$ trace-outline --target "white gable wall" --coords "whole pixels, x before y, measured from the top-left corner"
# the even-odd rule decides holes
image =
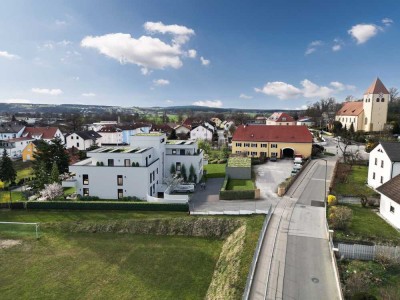
[[[388,222],[398,229],[400,229],[400,205],[386,196],[382,194],[381,193],[380,208],[380,213],[384,218],[388,220]],[[392,206],[392,210],[391,212],[391,208]]]

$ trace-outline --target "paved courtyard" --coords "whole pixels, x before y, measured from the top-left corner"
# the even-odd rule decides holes
[[[206,190],[202,190],[198,185],[190,201],[190,208],[191,212],[200,213],[241,213],[245,214],[251,212],[266,212],[269,208],[271,204],[274,206],[279,202],[279,198],[276,193],[278,184],[283,181],[289,176],[293,166],[293,160],[280,160],[276,162],[269,162],[261,165],[253,166],[256,177],[256,186],[260,189],[261,197],[259,200],[219,200],[219,191],[225,178],[212,178],[207,180]]]

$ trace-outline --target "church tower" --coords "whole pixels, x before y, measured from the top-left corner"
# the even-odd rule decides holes
[[[387,121],[388,105],[390,98],[390,93],[378,77],[369,87],[364,94],[363,100],[364,120],[362,120],[363,124],[362,128],[367,132],[378,131],[382,131]]]

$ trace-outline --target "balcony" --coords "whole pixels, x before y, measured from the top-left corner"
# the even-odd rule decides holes
[[[193,151],[189,150],[179,149],[180,150],[172,151],[168,151],[167,150],[166,155],[177,156],[198,156],[202,154],[204,150],[198,149],[198,151]]]

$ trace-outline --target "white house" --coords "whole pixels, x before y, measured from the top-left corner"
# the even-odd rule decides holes
[[[368,185],[375,189],[387,182],[394,177],[400,173],[400,142],[380,142],[380,144],[374,148],[371,152],[369,157],[368,180]]]
[[[7,152],[9,157],[13,159],[17,159],[22,157],[22,152],[25,147],[32,141],[34,140],[33,138],[23,137],[18,137],[20,138],[15,138],[4,140],[0,140],[0,156],[3,152],[5,148]]]
[[[380,214],[391,224],[398,229],[400,229],[400,175],[398,175],[393,178],[376,189],[381,194],[380,207]]]
[[[101,137],[100,141],[101,145],[122,145],[123,143],[123,137],[122,130],[113,126],[104,126],[98,131],[97,131],[101,136]]]
[[[210,126],[204,125],[199,125],[190,131],[190,139],[195,140],[205,140],[212,141],[214,131],[210,128],[211,124]]]
[[[66,148],[68,149],[72,148],[76,148],[79,150],[86,150],[91,147],[95,145],[100,145],[102,136],[98,133],[94,131],[78,131],[80,132],[75,132],[66,136]]]
[[[0,140],[4,140],[16,138],[22,137],[21,136],[25,128],[25,126],[24,125],[20,125],[14,122],[7,122],[9,123],[4,123],[0,124]]]
[[[190,134],[190,130],[187,126],[183,125],[179,125],[174,128],[174,129],[176,133],[176,135],[180,137],[183,136],[189,136]]]
[[[203,152],[197,148],[197,141],[167,141],[165,133],[151,132],[133,135],[130,146],[122,146],[102,147],[87,153],[88,159],[74,164],[69,167],[69,171],[75,174],[73,182],[79,194],[87,196],[96,196],[102,199],[117,199],[129,196],[146,200],[156,197],[162,197],[167,187],[164,183],[164,178],[169,176],[172,164],[179,174],[184,164],[189,175],[190,166],[193,165],[198,183],[203,172]]]
[[[298,120],[297,121],[297,125],[302,126],[302,125],[306,126],[311,127],[315,125],[315,122],[310,118],[302,118]]]
[[[266,121],[266,125],[296,125],[296,121],[293,118],[293,117],[286,113],[282,112],[274,112]]]
[[[87,125],[86,125],[88,130],[98,131],[104,127],[111,126],[116,126],[118,122],[116,121],[99,121],[101,122],[97,122]]]

